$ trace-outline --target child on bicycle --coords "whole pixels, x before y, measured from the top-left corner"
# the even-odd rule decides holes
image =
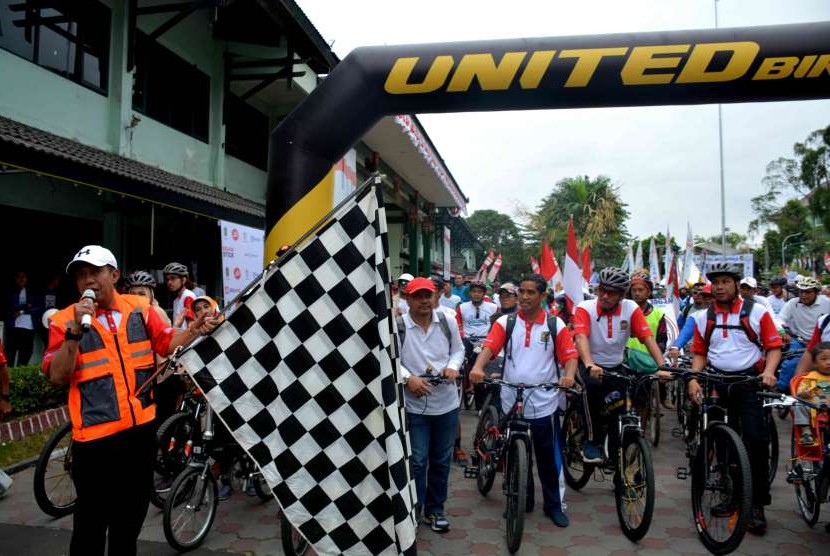
[[[800,398],[819,404],[830,404],[830,342],[820,342],[810,350],[815,363],[815,369],[809,372],[795,384],[796,388],[795,395]],[[800,428],[800,445],[805,446],[811,446],[815,444],[815,438],[814,433],[816,425],[812,409],[798,404],[794,409],[794,425]]]

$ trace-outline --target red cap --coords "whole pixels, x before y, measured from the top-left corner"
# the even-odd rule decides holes
[[[711,284],[706,284],[701,288],[701,293],[706,294],[712,295],[712,288]]]
[[[404,290],[406,294],[410,295],[418,291],[423,290],[427,290],[431,292],[435,292],[436,290],[435,286],[432,280],[427,278],[421,277],[416,277],[408,283]]]

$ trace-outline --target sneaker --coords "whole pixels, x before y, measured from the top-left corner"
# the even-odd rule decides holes
[[[467,466],[469,463],[469,459],[467,454],[462,448],[458,447],[459,448],[455,448],[454,453],[453,459],[455,463],[461,466]]]
[[[550,516],[554,524],[560,527],[564,528],[569,526],[569,520],[567,516],[562,509],[555,509],[550,512]]]
[[[748,531],[753,534],[758,535],[762,535],[766,532],[767,526],[767,522],[765,518],[763,506],[752,506],[750,513],[750,517],[748,525]]]
[[[450,530],[450,525],[446,517],[441,514],[430,514],[426,515],[424,521],[429,524],[432,530],[438,533],[444,533]]]
[[[811,431],[804,430],[801,434],[800,438],[800,442],[799,442],[801,446],[812,446],[815,442],[814,438]]]
[[[229,484],[224,484],[219,488],[218,499],[219,501],[223,501],[229,499],[233,490]]]
[[[599,446],[595,443],[590,441],[586,441],[583,445],[582,452],[582,457],[584,462],[589,463],[602,463],[603,459],[601,450]]]

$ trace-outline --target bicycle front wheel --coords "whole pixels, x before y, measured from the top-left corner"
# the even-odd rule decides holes
[[[618,459],[615,478],[615,500],[618,519],[623,533],[629,540],[635,542],[643,538],[649,529],[653,514],[655,493],[653,466],[649,446],[641,435],[630,433],[625,435]]]
[[[660,441],[661,425],[661,418],[662,408],[660,396],[659,383],[657,382],[653,382],[651,392],[649,398],[649,404],[650,424],[648,432],[649,434],[649,439],[653,447],[657,447]]]
[[[511,440],[505,474],[507,529],[506,533],[508,550],[512,554],[518,551],[521,545],[524,528],[528,475],[528,448],[525,437],[517,437]]]
[[[478,490],[482,496],[486,496],[492,488],[496,473],[496,438],[491,429],[498,426],[498,415],[494,406],[488,406],[483,412],[478,423],[476,437],[473,445],[477,458],[478,471],[476,480]]]
[[[163,524],[165,537],[170,546],[179,551],[189,551],[201,545],[209,532],[217,512],[218,502],[218,488],[215,478],[208,467],[187,467],[175,480],[166,499],[163,518]]]
[[[804,462],[796,455],[796,445],[795,430],[791,434],[791,449],[790,453],[793,466],[787,481],[793,484],[795,491],[797,504],[800,515],[807,525],[811,527],[817,523],[820,514],[819,485],[820,477],[816,477],[813,462]]]
[[[778,433],[777,426],[771,412],[768,410],[766,418],[767,426],[769,463],[768,470],[768,481],[771,486],[777,473],[778,466],[779,450]]]
[[[34,472],[33,483],[35,500],[40,509],[52,517],[59,518],[74,512],[77,496],[71,476],[72,462],[72,424],[68,422],[53,433],[39,456]]]
[[[751,480],[749,459],[743,442],[735,431],[723,423],[714,423],[706,430],[695,455],[692,471],[692,487],[691,491],[693,516],[700,540],[712,554],[727,554],[737,549],[746,533],[750,511],[751,493]]]
[[[583,416],[581,404],[572,404],[565,411],[562,428],[564,441],[562,446],[563,468],[565,479],[568,486],[577,491],[584,487],[590,479],[594,469],[594,464],[583,462],[582,447],[587,438],[587,425]]]

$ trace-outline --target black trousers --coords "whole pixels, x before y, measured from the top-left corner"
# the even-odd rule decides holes
[[[738,384],[728,388],[723,386],[718,388],[721,405],[727,409],[729,426],[739,433],[747,450],[749,456],[752,479],[752,505],[757,506],[767,505],[771,504],[770,488],[768,480],[769,464],[769,452],[767,422],[765,417],[761,399],[757,394],[760,387],[756,384]],[[754,369],[743,373],[752,376],[758,375]]]
[[[578,380],[583,387],[583,408],[589,435],[589,440],[600,444],[604,441],[608,418],[603,415],[605,404],[605,396],[614,391],[621,392],[624,397],[625,383],[618,379],[606,376],[599,380],[592,378],[580,361],[579,366]],[[607,370],[618,372],[622,369],[622,365],[614,367],[603,367]]]
[[[7,329],[6,334],[7,344],[4,346],[9,368],[10,367],[27,365],[32,357],[34,338],[35,331],[23,328],[13,327]],[[17,358],[17,362],[15,364],[15,358]]]
[[[131,556],[137,553],[137,539],[147,513],[152,485],[155,438],[155,427],[150,423],[97,440],[85,442],[73,442],[73,455],[72,476],[77,494],[70,551],[70,556],[90,556],[105,555],[105,541],[109,541],[108,556]]]

